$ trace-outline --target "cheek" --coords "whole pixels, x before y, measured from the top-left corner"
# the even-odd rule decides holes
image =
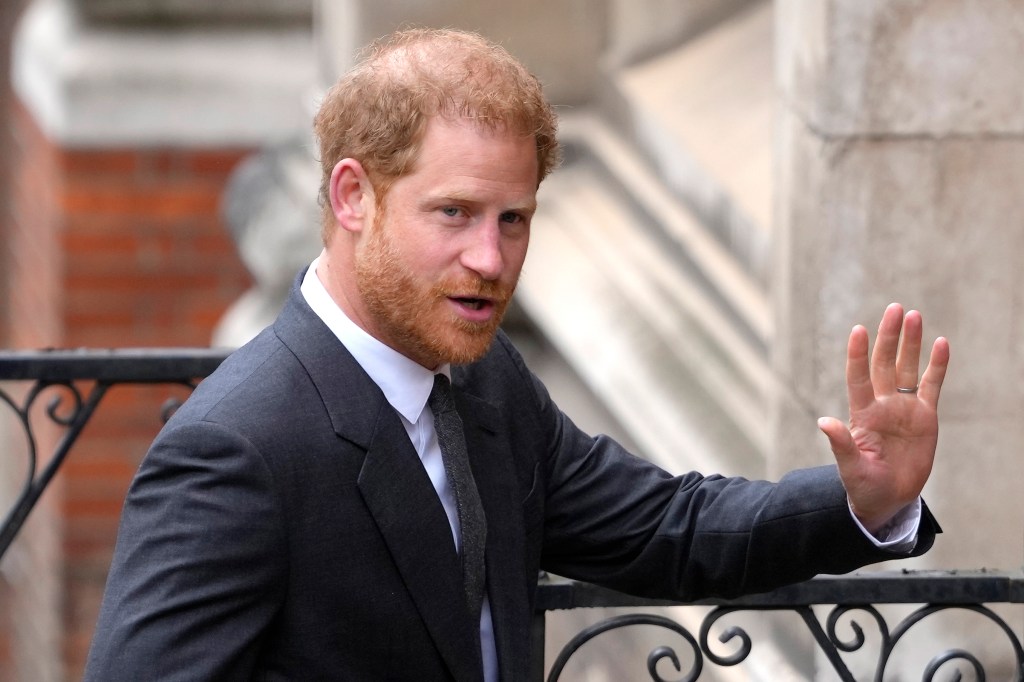
[[[423,278],[433,280],[449,275],[452,271],[453,263],[457,260],[457,256],[442,249],[437,248],[438,245],[422,244],[417,247],[409,249],[406,253],[405,263],[410,272]]]
[[[508,245],[503,251],[503,258],[507,272],[511,278],[518,278],[520,272],[524,264],[527,254],[529,240],[527,236]]]
[[[422,231],[409,230],[397,234],[392,232],[388,233],[387,238],[389,249],[395,258],[396,263],[408,275],[418,279],[427,278],[444,269],[445,258],[443,246],[443,241],[435,237],[431,239]]]

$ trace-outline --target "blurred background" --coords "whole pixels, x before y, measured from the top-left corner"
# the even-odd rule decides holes
[[[939,457],[925,497],[945,528],[934,549],[911,568],[1014,568],[1020,566],[1024,533],[1024,457],[1024,281],[1024,0],[392,0],[3,0],[0,4],[0,348],[238,346],[272,319],[298,269],[319,252],[316,161],[309,129],[318,98],[369,41],[401,25],[457,26],[477,30],[504,44],[540,76],[559,111],[567,162],[544,183],[529,256],[508,328],[564,409],[591,431],[611,433],[667,468],[775,478],[792,468],[830,462],[831,456],[814,423],[817,415],[845,416],[844,353],[849,327],[860,322],[873,329],[890,300],[924,311],[926,337],[948,336],[954,356],[943,398]],[[0,681],[79,680],[96,617],[125,490],[156,429],[167,388],[119,387],[109,395],[0,566]],[[24,466],[19,431],[0,420],[0,513],[13,500]],[[807,679],[817,667],[809,647],[779,647],[783,653],[737,679]],[[603,660],[573,679],[623,679]],[[969,627],[952,623],[935,629],[958,636]]]

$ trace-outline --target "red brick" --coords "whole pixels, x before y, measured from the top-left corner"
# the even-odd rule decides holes
[[[69,230],[61,236],[62,248],[67,252],[75,254],[74,264],[85,254],[111,254],[119,256],[134,254],[140,249],[140,239],[138,234],[131,230],[126,230],[119,234],[106,234],[100,235],[82,230]]]
[[[97,175],[132,175],[138,168],[138,154],[133,150],[114,150],[66,151],[59,155],[60,170],[68,176],[80,176],[94,179]]]
[[[122,507],[122,499],[109,496],[99,496],[91,498],[83,498],[78,495],[74,496],[66,495],[62,509],[64,514],[69,517],[101,518],[116,519],[120,515]]]
[[[106,454],[97,454],[90,457],[76,456],[82,453],[76,452],[74,457],[69,457],[62,468],[62,475],[84,482],[94,479],[109,480],[122,480],[133,476],[136,468],[122,457]],[[98,440],[93,433],[92,441]]]
[[[250,154],[252,150],[201,150],[189,154],[186,160],[188,171],[198,174],[228,177],[238,164]]]
[[[195,214],[209,213],[218,210],[220,198],[215,188],[191,186],[161,189],[133,188],[130,192],[103,186],[84,187],[78,185],[67,189],[63,195],[62,208],[69,213],[90,213],[96,215],[123,215],[137,217],[153,217],[165,219],[183,219]]]

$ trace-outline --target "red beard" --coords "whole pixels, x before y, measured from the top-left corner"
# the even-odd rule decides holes
[[[489,348],[500,324],[515,287],[471,276],[443,280],[433,285],[424,284],[412,276],[391,239],[382,215],[356,265],[357,286],[361,297],[373,319],[379,340],[431,370],[442,363],[465,364],[480,359]],[[449,296],[486,298],[493,302],[494,313],[485,323],[476,323],[458,316],[451,308]]]

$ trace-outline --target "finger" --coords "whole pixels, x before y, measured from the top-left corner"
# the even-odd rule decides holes
[[[848,343],[846,374],[849,405],[851,413],[868,407],[873,401],[875,397],[871,379],[868,357],[868,331],[862,326],[856,325],[851,332]]]
[[[877,395],[884,395],[893,393],[896,387],[895,364],[899,339],[903,321],[903,310],[901,304],[893,303],[886,308],[879,326],[877,338],[872,354],[870,371],[872,384]]]
[[[948,340],[940,336],[933,344],[928,365],[921,380],[918,396],[933,408],[937,407],[941,389],[949,362],[950,352]]]
[[[823,417],[818,420],[819,428],[829,440],[830,447],[841,469],[846,465],[855,463],[859,456],[859,451],[847,426],[839,420],[831,417]]]
[[[911,388],[918,386],[918,378],[922,337],[923,322],[919,311],[912,310],[904,316],[902,334],[896,361],[896,386]]]

